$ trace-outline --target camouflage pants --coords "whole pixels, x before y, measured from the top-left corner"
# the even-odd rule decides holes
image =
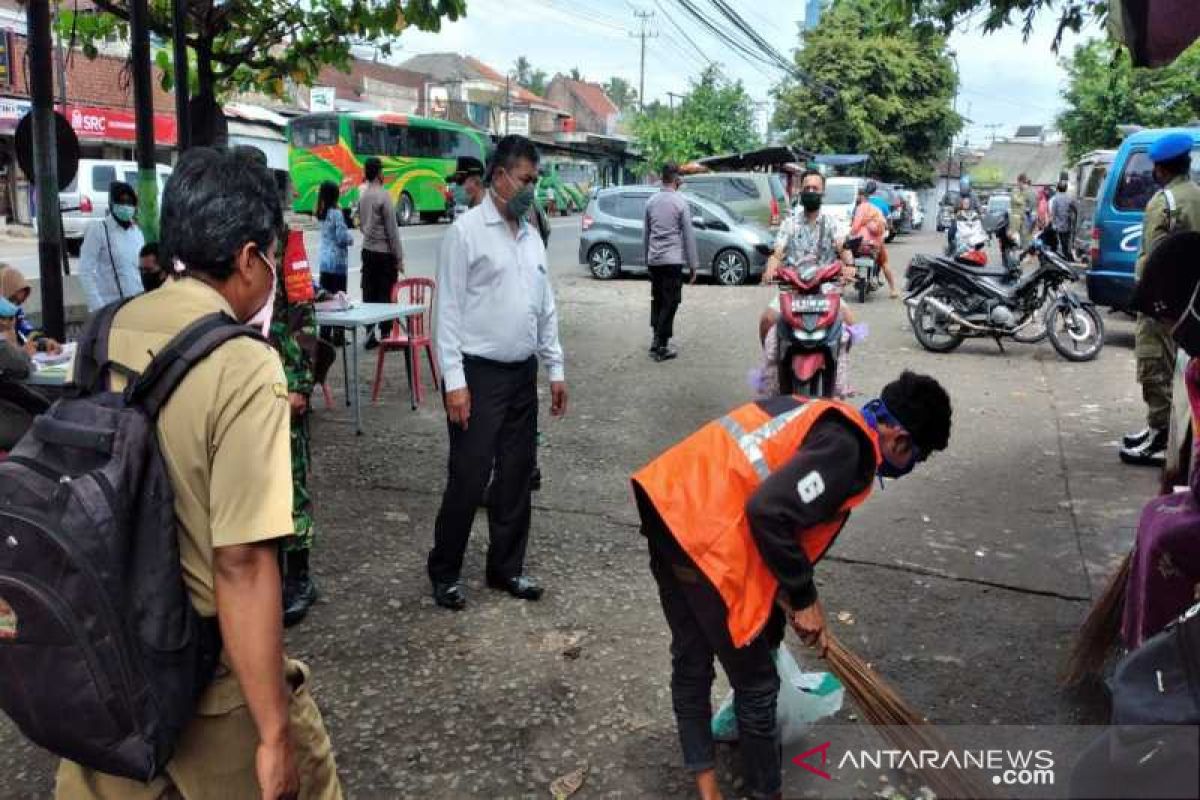
[[[308,427],[308,414],[292,421],[290,432],[293,491],[293,508],[292,512],[294,535],[285,539],[282,546],[283,552],[292,552],[312,549],[315,537],[315,532],[312,514],[312,499],[307,485],[310,469],[310,443]]]
[[[1148,408],[1147,423],[1150,428],[1166,429],[1170,422],[1173,379],[1175,364],[1175,346],[1165,325],[1144,315],[1139,315],[1135,329],[1135,354],[1137,366],[1137,379],[1141,386],[1143,398]]]

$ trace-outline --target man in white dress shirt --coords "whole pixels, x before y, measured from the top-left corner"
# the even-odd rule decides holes
[[[436,603],[456,611],[467,604],[460,571],[472,524],[494,464],[495,470],[488,513],[490,537],[486,571],[486,584],[524,600],[539,600],[543,589],[523,572],[531,515],[530,480],[536,450],[537,368],[539,358],[549,373],[552,417],[566,413],[567,395],[555,305],[543,241],[526,220],[534,198],[539,153],[528,139],[514,135],[501,138],[494,153],[491,184],[482,203],[458,217],[444,238],[439,256],[435,341],[443,375],[450,444],[448,480],[436,524],[427,567]]]

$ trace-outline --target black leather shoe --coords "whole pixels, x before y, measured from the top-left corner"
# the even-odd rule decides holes
[[[535,466],[531,474],[530,483],[530,491],[535,492],[540,491],[542,484],[542,474],[539,467]]]
[[[318,598],[319,594],[315,584],[309,575],[305,574],[297,578],[287,577],[284,582],[283,603],[283,623],[285,627],[291,627],[304,619],[308,611]]]
[[[539,600],[543,594],[543,588],[530,578],[522,575],[507,579],[499,579],[487,578],[487,585],[493,589],[505,591],[512,596],[519,599],[533,601]]]
[[[433,582],[433,598],[438,606],[456,611],[465,609],[467,602],[464,588],[460,580],[448,583]]]
[[[676,358],[678,354],[677,351],[669,346],[663,346],[652,355],[653,360],[657,362],[662,362]]]

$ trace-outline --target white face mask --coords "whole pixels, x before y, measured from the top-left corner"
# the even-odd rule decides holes
[[[271,289],[267,299],[263,305],[245,324],[260,329],[264,338],[268,337],[274,309],[278,277],[278,272],[273,263],[260,253],[259,257],[271,272]]]

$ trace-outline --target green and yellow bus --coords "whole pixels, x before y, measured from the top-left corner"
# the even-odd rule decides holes
[[[341,189],[340,204],[346,208],[356,205],[363,178],[363,164],[368,157],[377,156],[382,160],[384,181],[393,198],[401,224],[409,224],[419,217],[423,221],[435,221],[446,212],[448,200],[447,179],[454,173],[457,156],[471,156],[485,162],[491,145],[486,134],[452,122],[388,112],[310,113],[293,119],[288,126],[290,177],[296,192],[293,208],[296,212],[314,213],[320,183],[328,180],[337,183]]]

